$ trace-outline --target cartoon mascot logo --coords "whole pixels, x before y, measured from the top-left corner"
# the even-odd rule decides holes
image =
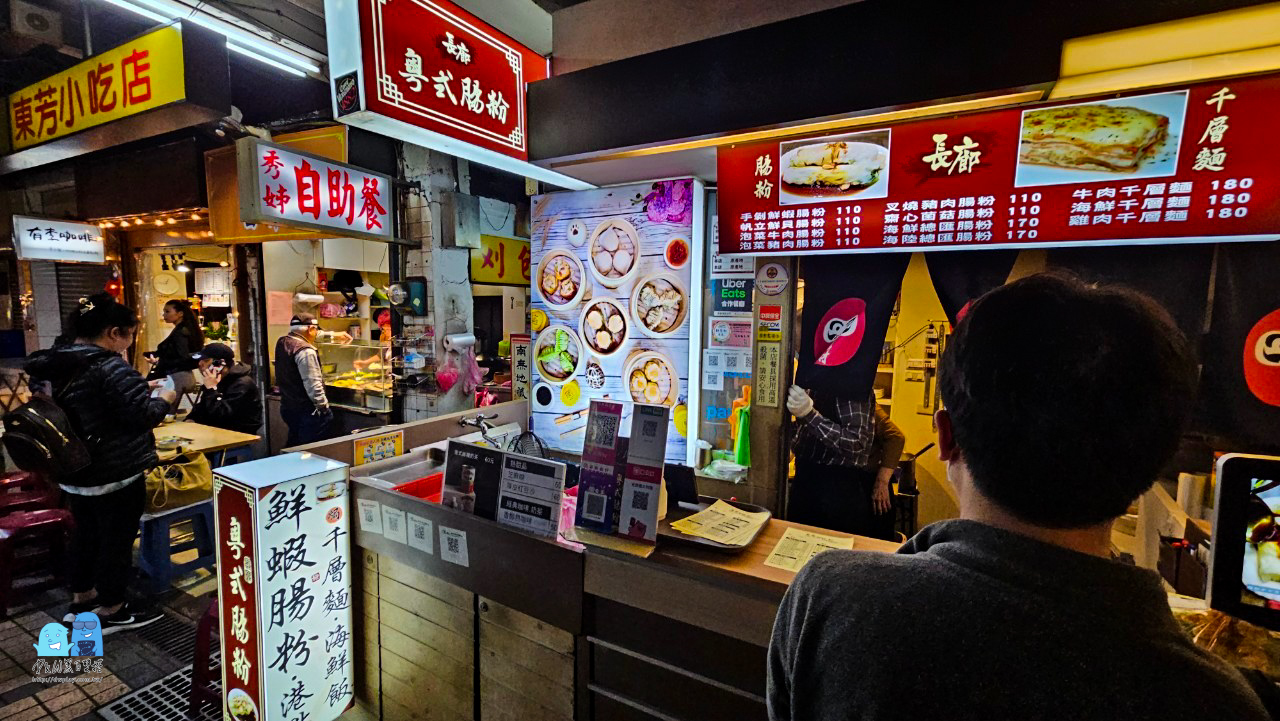
[[[833,305],[822,318],[815,333],[814,344],[815,364],[822,366],[836,366],[846,363],[856,354],[860,346],[865,332],[866,320],[866,303],[860,298],[846,298]]]

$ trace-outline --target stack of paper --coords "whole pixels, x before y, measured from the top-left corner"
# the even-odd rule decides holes
[[[788,528],[778,542],[764,563],[768,566],[797,572],[817,554],[827,550],[840,549],[848,550],[853,548],[854,539],[815,533],[794,528]]]
[[[714,504],[703,510],[686,518],[671,523],[671,527],[682,533],[733,546],[746,546],[770,517],[769,511],[753,512],[744,511],[721,500],[717,500]]]

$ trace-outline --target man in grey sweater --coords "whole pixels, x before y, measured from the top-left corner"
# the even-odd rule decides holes
[[[937,414],[938,444],[959,501],[960,519],[927,526],[896,554],[832,551],[815,558],[794,581],[780,606],[769,651],[768,708],[774,721],[873,719],[1162,719],[1267,719],[1262,702],[1239,672],[1192,644],[1174,621],[1157,574],[1109,560],[1111,522],[1148,488],[1176,449],[1191,409],[1196,369],[1187,343],[1164,311],[1136,292],[1087,286],[1075,280],[1042,274],[1009,284],[977,300],[959,324],[943,358],[939,381],[946,409]]]

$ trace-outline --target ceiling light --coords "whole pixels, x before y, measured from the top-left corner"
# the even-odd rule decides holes
[[[158,218],[154,221],[154,225],[159,226],[157,227],[162,226],[164,225],[164,221]]]
[[[190,217],[192,221],[197,221],[201,220],[201,215],[200,217],[199,213],[193,212]]]
[[[130,222],[126,219],[122,219],[120,223],[120,227],[128,227],[130,226]]]
[[[110,221],[105,222],[102,227],[107,228],[114,228],[116,224]]]
[[[184,263],[177,265],[178,272],[185,273],[189,272],[190,268]]]
[[[319,74],[320,68],[316,61],[302,53],[284,46],[281,41],[264,36],[209,12],[174,0],[105,0],[110,3],[157,22],[167,23],[173,20],[179,20],[203,27],[224,36],[230,49],[270,65],[299,75],[308,72]]]
[[[219,265],[222,267],[228,267],[229,265],[228,261],[222,260],[224,261],[220,261]]]
[[[166,221],[168,225],[173,225],[177,222],[175,218],[171,217],[169,217]]]
[[[226,46],[229,50],[253,59],[270,66],[299,77],[306,77],[306,73],[299,69],[295,68],[229,41]]]

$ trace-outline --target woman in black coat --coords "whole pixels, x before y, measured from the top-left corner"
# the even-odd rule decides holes
[[[202,330],[191,304],[185,300],[173,299],[164,305],[163,319],[174,326],[169,335],[159,343],[154,354],[153,367],[146,380],[160,380],[173,375],[174,388],[180,393],[196,389],[197,384],[193,372],[198,364],[193,356],[203,348],[205,343]]]
[[[145,504],[145,472],[159,463],[152,430],[161,423],[177,395],[168,389],[153,398],[147,382],[121,355],[133,344],[139,319],[132,309],[117,303],[109,294],[101,293],[83,300],[68,318],[62,342],[51,349],[32,353],[25,368],[33,384],[45,384],[90,452],[92,464],[72,477],[58,479],[75,522],[71,553],[71,614],[93,611],[100,617],[104,634],[157,620],[160,616],[140,613],[126,604],[125,591],[132,572],[132,550]]]

